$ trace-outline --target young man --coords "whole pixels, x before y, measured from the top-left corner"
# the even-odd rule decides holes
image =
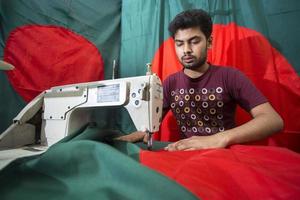
[[[177,15],[169,25],[169,30],[175,42],[175,48],[177,56],[183,67],[183,70],[171,75],[164,81],[163,86],[164,92],[163,117],[167,111],[171,109],[177,121],[182,139],[174,143],[169,144],[165,149],[169,151],[184,150],[192,150],[210,148],[223,148],[233,144],[243,143],[262,139],[276,132],[280,131],[283,127],[283,121],[276,111],[272,107],[267,100],[245,75],[238,70],[233,68],[210,65],[207,61],[207,52],[212,44],[212,22],[210,16],[204,11],[200,9],[194,9],[185,11]],[[237,104],[250,113],[253,118],[243,125],[236,127],[235,122],[235,112]],[[145,134],[141,132],[136,132],[120,138],[129,141],[136,141],[141,138],[145,138]]]

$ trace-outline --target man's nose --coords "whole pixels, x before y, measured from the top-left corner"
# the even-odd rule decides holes
[[[190,54],[192,51],[191,46],[189,44],[185,44],[184,47],[183,51],[184,49],[184,54]]]

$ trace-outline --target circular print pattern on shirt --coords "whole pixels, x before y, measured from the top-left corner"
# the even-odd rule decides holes
[[[218,87],[214,88],[197,88],[199,89],[191,88],[187,89],[183,88],[178,89],[171,92],[171,95],[174,101],[171,103],[171,107],[177,119],[180,126],[181,133],[186,137],[194,135],[207,135],[214,134],[220,131],[224,130],[223,123],[223,108],[224,104],[222,98],[222,94],[223,90],[222,87]]]

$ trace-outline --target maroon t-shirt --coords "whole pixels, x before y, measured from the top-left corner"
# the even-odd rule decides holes
[[[237,104],[239,105],[248,112],[257,105],[264,103],[268,101],[265,96],[261,93],[245,75],[238,70],[233,68],[216,66],[210,65],[209,69],[200,77],[193,79],[184,74],[183,70],[171,75],[164,81],[163,86],[164,101],[163,105],[164,109],[171,109],[177,121],[181,134],[182,138],[190,137],[196,135],[210,135],[235,127],[235,113]]]

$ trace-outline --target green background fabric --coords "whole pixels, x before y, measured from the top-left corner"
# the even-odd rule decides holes
[[[56,144],[41,155],[23,158],[16,160],[0,172],[0,198],[4,200],[13,199],[13,200],[22,199],[95,199],[135,199],[139,200],[156,199],[176,199],[180,200],[197,199],[193,194],[173,181],[162,175],[143,166],[139,162],[139,154],[140,148],[134,144],[112,140],[112,136],[118,134],[118,132],[110,131],[104,131],[92,125],[90,125]]]

